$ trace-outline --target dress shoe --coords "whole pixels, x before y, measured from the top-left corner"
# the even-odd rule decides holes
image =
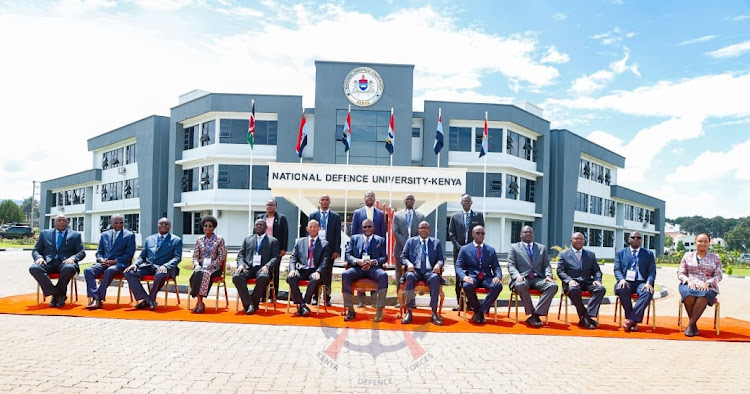
[[[700,334],[698,330],[697,325],[693,325],[691,331],[693,336],[700,336]]]
[[[409,308],[406,313],[403,319],[402,320],[402,324],[408,324],[412,323],[413,319],[412,311],[411,308]]]
[[[472,321],[478,324],[483,324],[484,319],[484,315],[480,312],[475,312],[472,318]]]
[[[633,324],[631,321],[626,319],[622,324],[622,328],[623,328],[625,332],[631,332]]]
[[[638,331],[638,323],[634,322],[632,322],[631,325],[631,331],[636,332]]]
[[[245,312],[246,315],[251,315],[255,313],[258,309],[257,305],[251,304],[247,309]]]
[[[443,325],[443,321],[441,317],[439,316],[437,312],[433,311],[431,319],[432,323],[438,326],[442,326]]]
[[[582,328],[589,329],[595,329],[596,327],[592,324],[590,322],[588,318],[589,317],[584,316],[579,319],[578,326]]]
[[[313,297],[312,302],[311,300],[311,305],[315,306],[319,304],[318,303],[317,297]]]
[[[331,304],[331,297],[329,296],[327,297],[326,298],[325,305],[328,306],[332,305]]]
[[[58,307],[57,306],[57,297],[56,295],[52,295],[50,300],[49,307],[54,308]]]
[[[344,321],[351,321],[355,319],[356,315],[355,311],[353,307],[348,307],[348,311],[344,319]]]
[[[143,300],[136,304],[135,308],[138,309],[145,309],[149,307],[149,305],[147,301],[145,300]]]
[[[486,324],[486,318],[484,313],[482,313],[478,316],[480,316],[480,323],[482,324]]]
[[[311,311],[307,306],[303,304],[298,307],[298,315],[301,316],[306,316],[310,315]]]
[[[457,306],[455,307],[454,308],[453,306],[452,311],[458,312],[456,311],[459,311],[459,307]]]
[[[59,309],[60,308],[64,307],[67,296],[58,296],[56,305]]]
[[[599,322],[592,317],[591,316],[587,316],[588,320],[590,324],[594,325],[595,328],[598,328],[599,324]]]
[[[693,327],[687,326],[684,332],[684,335],[687,337],[693,337],[694,335],[692,328]]]
[[[86,307],[88,309],[96,309],[101,308],[101,301],[95,296],[96,297],[92,297],[90,302],[89,303]]]
[[[148,300],[148,309],[152,311],[156,309],[158,305],[158,303],[156,301]]]
[[[381,307],[382,308],[377,308],[376,313],[374,319],[375,322],[379,322],[383,321],[383,308]]]
[[[526,324],[530,327],[534,328],[538,328],[542,327],[543,324],[537,315],[532,314],[529,318],[526,319]]]
[[[205,312],[205,304],[201,303],[203,304],[198,305],[193,311],[194,312],[200,314]]]

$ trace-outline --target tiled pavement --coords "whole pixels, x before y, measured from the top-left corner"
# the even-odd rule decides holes
[[[0,392],[247,392],[251,391],[274,392],[459,392],[615,392],[656,391],[727,392],[750,391],[750,376],[744,363],[750,351],[750,344],[655,340],[613,339],[527,335],[411,333],[363,330],[208,323],[119,320],[55,317],[0,315],[4,354],[0,359]],[[0,278],[0,296],[27,293],[33,289],[33,279],[28,275],[29,252],[0,251],[0,265],[7,274]],[[748,288],[747,281],[729,278],[723,284],[729,294]],[[660,309],[666,313],[676,308],[671,296]]]

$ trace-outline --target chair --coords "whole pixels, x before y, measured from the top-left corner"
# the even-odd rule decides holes
[[[467,307],[467,298],[462,285],[461,290],[460,296],[461,302],[462,307],[459,307],[458,315],[460,318],[462,309],[464,314],[464,320],[468,320]],[[498,311],[497,313],[498,305],[498,300],[496,299],[494,303],[494,322],[497,322],[498,316]],[[477,294],[488,294],[488,289],[481,287],[477,287],[475,290]],[[441,289],[441,308],[442,306],[442,296],[444,296]]]
[[[560,302],[558,310],[558,321],[561,316],[561,310],[564,302],[565,308],[565,317],[564,322],[568,325],[568,311],[569,297],[567,292],[561,291],[560,298]],[[590,291],[582,291],[581,293],[583,299],[590,299],[592,295]],[[598,320],[598,315],[597,318]]]
[[[317,306],[316,315],[319,315],[320,309],[320,304],[324,304],[324,309],[327,313],[327,306],[325,294],[326,294],[326,286],[322,282],[318,289],[318,295],[317,293],[318,301]],[[292,302],[291,299],[291,291],[288,291],[286,314],[290,314],[290,307]],[[305,287],[309,286],[310,280],[300,280],[297,284],[301,287]]]
[[[276,297],[276,292],[270,292],[275,289],[272,277],[268,285],[265,290],[266,290],[266,300],[264,303],[265,308],[265,312],[268,312],[268,300],[271,299],[273,300],[273,307],[274,311],[277,310]],[[256,285],[257,281],[255,278],[250,278],[246,280],[246,284],[251,284]],[[239,303],[240,299],[239,295],[236,299],[235,309],[239,312]]]
[[[719,299],[716,297],[714,305],[714,323],[713,327],[716,331],[717,337],[720,333],[720,306]],[[682,331],[683,326],[682,321],[683,304],[681,299],[681,297],[678,297],[678,320],[679,332],[683,332]]]
[[[405,313],[406,309],[405,300],[405,294],[406,292],[405,283],[401,283],[398,289],[397,294],[399,305],[399,313],[397,318],[401,318]],[[417,281],[415,284],[415,294],[423,295],[430,293],[430,289],[428,283],[424,281]],[[437,312],[439,316],[442,316],[442,309],[445,296],[441,285],[440,294],[439,292],[440,300],[438,310]]]
[[[70,297],[72,301],[74,298],[76,303],[78,300],[78,296],[77,281],[75,275],[70,281]],[[36,301],[36,305],[39,306],[40,304],[40,287],[37,282],[36,291],[37,296]],[[61,274],[57,273],[49,273],[48,276],[50,279],[54,279],[59,280]],[[42,302],[46,300],[46,296],[43,296]]]
[[[510,317],[511,308],[511,304],[515,303],[515,323],[519,323],[518,301],[520,297],[518,293],[516,292],[514,287],[511,294],[508,305],[508,310],[507,317]],[[530,296],[536,296],[541,298],[543,293],[536,289],[529,289]],[[545,324],[548,324],[548,314],[545,317]]]
[[[225,279],[226,279],[226,260],[223,261],[221,268],[221,275],[216,277],[211,278],[212,283],[216,284],[216,295],[215,308],[217,312],[218,310],[220,290],[222,287],[224,288],[226,305],[225,308],[229,308],[229,303],[228,296],[227,287]],[[188,284],[188,309],[192,308],[191,307],[191,283]]]
[[[647,309],[646,323],[648,326],[650,319],[650,314],[652,307],[654,312],[654,318],[652,324],[652,329],[656,330],[656,315],[655,298],[652,297],[651,301],[648,306]],[[620,305],[619,296],[615,296],[616,301],[615,306],[616,311],[619,311],[619,323],[618,320],[618,314],[615,315],[614,321],[621,325],[622,321],[622,313],[624,308]],[[638,293],[633,293],[631,296],[631,301],[639,299]]]
[[[177,297],[177,302],[178,306],[181,302],[180,299],[180,295],[176,279],[171,277],[172,276],[168,276],[164,284],[164,288],[163,290],[165,294],[164,308],[166,309],[168,305],[168,299],[170,280],[174,287],[174,291]],[[142,282],[146,282],[147,287],[149,294],[151,290],[150,287],[152,282],[154,281],[155,275],[145,275],[139,280]],[[131,292],[131,298],[132,296],[132,290]]]
[[[353,294],[359,292],[378,292],[378,286],[377,282],[367,278],[357,280],[353,281],[352,286]],[[340,314],[342,315],[346,315],[347,311],[345,307]]]
[[[118,274],[113,277],[113,281],[118,280],[117,304],[119,307],[120,303],[120,300],[121,290],[123,283],[125,280],[124,274]],[[101,286],[101,281],[103,277],[103,273],[96,277],[100,284]],[[133,296],[131,291],[130,293],[130,298],[132,304],[133,301]]]

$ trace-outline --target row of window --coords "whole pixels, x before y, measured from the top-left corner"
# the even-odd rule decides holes
[[[580,161],[579,173],[579,177],[592,180],[596,182],[605,184],[610,186],[611,180],[611,170],[601,165],[594,163],[582,158]]]
[[[635,221],[640,222],[654,224],[654,212],[645,208],[633,206],[634,205],[625,204],[625,220]]]
[[[183,170],[183,175],[181,181],[182,191],[185,192],[214,189],[214,182],[218,189],[248,189],[249,177],[249,165],[236,165],[218,164],[218,178],[214,174],[214,165],[192,168]],[[252,188],[256,190],[269,190],[268,185],[268,166],[262,165],[253,165],[253,171]]]
[[[109,151],[103,153],[102,158],[102,170],[110,169],[134,163],[136,162],[136,146],[134,143],[123,148],[119,148]]]
[[[578,227],[574,227],[574,232],[579,232],[583,234],[585,239],[585,246],[596,247],[615,247],[615,232],[611,230],[606,230],[595,228]]]
[[[216,143],[216,120],[211,120],[198,125],[184,128],[184,150],[188,150]],[[249,119],[220,119],[219,136],[219,143],[230,144],[247,144]],[[258,120],[256,126],[254,144],[263,145],[271,145],[275,146],[277,142],[278,126],[278,121],[266,121]]]
[[[139,182],[138,178],[104,184],[102,184],[100,190],[101,201],[113,201],[117,200],[135,198],[139,197]]]
[[[124,214],[124,228],[134,233],[139,233],[139,214]],[[108,231],[111,227],[110,221],[111,219],[111,215],[100,216],[99,228],[100,226],[100,232]]]
[[[52,198],[52,206],[64,206],[81,204],[85,203],[85,188],[77,188],[53,193]]]
[[[486,185],[482,178],[483,173],[477,173],[469,172],[466,174],[467,180],[466,193],[475,196],[481,196],[486,195],[482,189],[485,184],[486,194],[487,197],[494,197],[498,198],[503,197],[510,199],[531,202],[535,202],[535,181],[514,175],[506,174],[504,178],[502,173],[486,173]]]
[[[471,127],[452,127],[449,128],[449,147],[450,151],[480,153],[484,130],[483,126]],[[536,140],[530,138],[507,129],[507,135],[505,141],[505,153],[530,161],[536,161]],[[488,128],[488,148],[489,152],[503,152],[503,128]]]
[[[593,214],[611,217],[615,217],[616,211],[616,205],[614,201],[595,196],[590,196],[587,194],[578,192],[577,195],[575,211],[592,213]]]

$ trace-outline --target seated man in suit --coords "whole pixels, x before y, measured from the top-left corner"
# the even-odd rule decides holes
[[[373,221],[366,218],[362,223],[363,233],[352,236],[345,250],[345,259],[349,268],[342,275],[342,281],[344,304],[348,311],[344,320],[348,321],[353,320],[356,316],[353,305],[353,282],[359,279],[368,278],[378,283],[378,289],[375,303],[376,309],[375,322],[383,321],[383,311],[388,283],[388,276],[382,268],[386,261],[386,243],[384,238],[374,234]]]
[[[331,297],[331,286],[334,262],[341,254],[341,219],[338,213],[330,209],[330,196],[324,194],[319,199],[320,208],[310,214],[310,220],[317,220],[320,224],[320,229],[318,236],[329,243],[329,250],[330,254],[326,270],[323,274],[326,288],[326,305],[330,305]],[[317,292],[313,296],[313,305],[317,305]]]
[[[78,262],[85,258],[86,254],[83,245],[80,233],[68,228],[68,219],[61,214],[55,217],[54,228],[43,230],[40,235],[32,252],[34,263],[29,267],[29,272],[39,284],[45,297],[52,296],[49,307],[63,307],[65,303],[68,283],[79,271]],[[57,273],[61,274],[56,285],[53,285],[47,274]]]
[[[383,211],[378,209],[374,205],[377,197],[373,191],[368,191],[365,193],[364,200],[365,206],[355,210],[353,213],[350,232],[351,237],[357,234],[362,234],[363,230],[361,225],[365,219],[373,220],[373,233],[385,239],[387,235],[387,229],[385,217]],[[358,292],[358,298],[359,300],[358,307],[364,307],[366,303],[365,301],[366,297],[364,292]],[[375,297],[374,293],[371,292],[371,298]]]
[[[444,264],[443,249],[439,240],[430,236],[430,226],[428,222],[422,220],[418,225],[418,235],[408,239],[403,248],[400,258],[407,271],[404,276],[406,295],[407,312],[402,320],[402,324],[410,324],[412,320],[412,310],[415,306],[414,294],[415,284],[419,281],[425,281],[430,287],[430,306],[432,310],[431,321],[437,325],[442,325],[443,321],[438,312],[438,301],[441,288],[440,275]]]
[[[135,235],[131,232],[124,228],[124,218],[122,214],[111,215],[110,222],[111,228],[101,234],[94,264],[83,271],[86,282],[89,301],[87,308],[92,309],[100,309],[106,296],[106,292],[114,277],[123,273],[126,268],[131,264],[135,251]],[[97,285],[96,277],[102,275],[101,283]]]
[[[394,215],[393,224],[393,232],[396,238],[394,250],[394,256],[396,256],[395,271],[396,282],[399,282],[404,274],[401,258],[404,247],[408,239],[418,234],[418,227],[424,219],[424,214],[414,210],[415,197],[411,194],[406,194],[404,201],[404,210],[398,212]]]
[[[257,216],[256,219],[264,219],[266,223],[266,235],[271,236],[277,239],[279,244],[279,259],[286,255],[288,240],[288,223],[286,217],[281,213],[276,211],[277,207],[277,201],[274,199],[270,199],[266,204],[266,213]],[[272,273],[272,278],[274,285],[274,291],[278,292],[280,276],[280,264],[276,264]],[[265,299],[265,294],[260,298]],[[277,296],[273,293],[271,294],[275,297]]]
[[[466,295],[468,305],[474,312],[472,319],[475,323],[482,324],[486,323],[485,315],[495,303],[502,289],[502,272],[496,252],[491,246],[484,244],[485,230],[483,226],[479,225],[472,229],[473,242],[462,247],[459,252],[457,261],[455,265],[457,277]],[[479,303],[476,291],[477,287],[487,288],[488,292],[482,304]]]
[[[135,262],[124,270],[128,284],[136,300],[141,300],[134,308],[139,309],[147,309],[153,310],[157,307],[156,296],[168,278],[176,278],[179,273],[178,265],[182,257],[182,239],[170,233],[171,222],[168,218],[164,217],[158,220],[158,233],[147,237],[144,242],[142,251],[137,258]],[[148,295],[141,284],[141,278],[147,275],[154,275],[154,280]]]
[[[319,287],[324,279],[322,276],[327,272],[328,261],[330,254],[329,243],[319,237],[320,225],[316,220],[310,220],[306,228],[308,236],[299,239],[296,243],[293,251],[290,257],[289,270],[287,281],[290,286],[291,298],[298,306],[297,314],[300,316],[306,316],[310,314],[310,310],[307,306],[311,301],[312,295],[317,293]],[[299,286],[299,280],[310,280],[303,300]]]
[[[564,293],[566,293],[576,308],[579,318],[579,327],[590,329],[596,329],[599,323],[594,319],[598,314],[601,302],[606,292],[605,288],[602,284],[602,274],[594,253],[583,248],[585,241],[583,234],[575,231],[571,238],[571,248],[560,253],[557,268],[558,277],[561,279]],[[582,299],[582,291],[587,291],[591,293],[588,308],[584,307]]]
[[[254,224],[254,234],[245,238],[237,256],[237,268],[232,278],[246,314],[250,315],[256,313],[261,298],[265,296],[265,290],[272,279],[271,276],[274,271],[274,267],[280,263],[280,246],[278,240],[272,236],[266,234],[266,219],[257,219]],[[251,295],[248,289],[247,279],[256,279],[256,284]]]
[[[485,226],[483,213],[473,211],[471,208],[473,203],[470,195],[464,194],[461,198],[460,202],[463,209],[453,214],[450,219],[448,231],[450,240],[453,246],[453,252],[454,268],[461,247],[472,242],[472,229],[477,225]],[[461,306],[460,294],[461,284],[459,280],[456,280],[455,290],[457,303],[457,307],[453,311],[458,311]]]
[[[509,284],[510,288],[518,293],[520,297],[527,315],[531,315],[525,322],[531,327],[540,328],[543,324],[539,316],[546,316],[552,301],[558,290],[558,285],[554,282],[552,271],[545,245],[533,242],[534,235],[532,226],[524,226],[521,230],[521,242],[512,245],[508,257],[508,270],[511,276]],[[528,289],[535,289],[541,291],[542,295],[535,309]]]
[[[625,332],[637,331],[637,326],[643,319],[643,315],[653,296],[656,272],[655,257],[651,251],[641,248],[642,236],[638,231],[631,233],[629,240],[630,247],[617,251],[615,257],[614,272],[617,282],[615,291],[625,312],[626,320],[621,324]],[[635,293],[639,294],[635,306],[632,305],[631,297]]]

